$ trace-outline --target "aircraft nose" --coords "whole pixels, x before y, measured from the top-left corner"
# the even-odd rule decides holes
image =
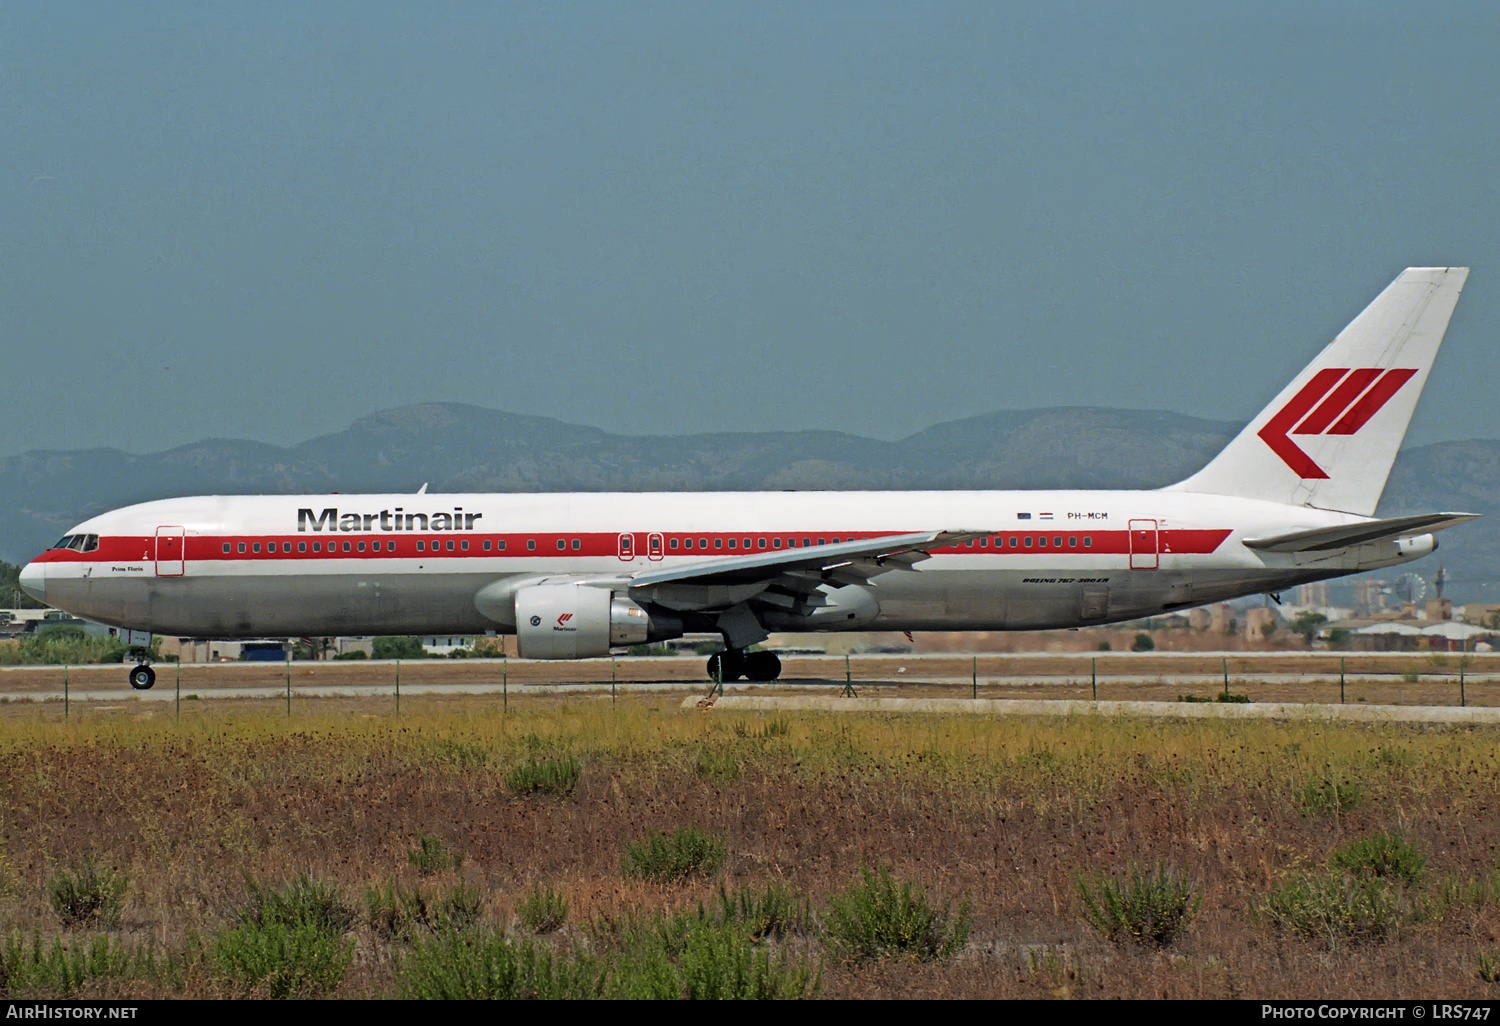
[[[22,590],[38,602],[46,603],[46,568],[45,564],[33,562],[26,565],[19,573],[19,584]]]

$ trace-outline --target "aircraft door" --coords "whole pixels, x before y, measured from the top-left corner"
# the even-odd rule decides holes
[[[183,576],[185,572],[185,528],[178,526],[160,526],[156,532],[156,551],[155,555],[156,575],[160,577],[168,577]]]
[[[658,533],[649,534],[648,543],[648,558],[654,561],[663,559],[663,536]]]
[[[621,533],[618,537],[618,558],[623,561],[632,561],[635,557],[634,535],[629,533]]]
[[[1130,569],[1157,569],[1159,565],[1158,552],[1158,522],[1153,519],[1133,519],[1128,522],[1129,533]]]

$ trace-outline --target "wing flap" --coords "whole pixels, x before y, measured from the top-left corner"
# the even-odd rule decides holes
[[[1243,545],[1256,550],[1282,553],[1331,550],[1373,541],[1434,532],[1476,519],[1478,514],[1444,512],[1368,521],[1335,527],[1311,529],[1262,538],[1245,538]]]
[[[872,577],[893,570],[911,570],[934,549],[947,547],[994,534],[993,530],[944,530],[887,536],[711,560],[668,568],[642,571],[627,577],[631,589],[651,587],[664,584],[723,585],[747,584],[792,576],[841,580],[847,583],[866,583]]]

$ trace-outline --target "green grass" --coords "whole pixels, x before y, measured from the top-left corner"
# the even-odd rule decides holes
[[[1075,883],[1083,918],[1108,939],[1117,943],[1131,942],[1150,947],[1163,948],[1172,944],[1188,927],[1201,905],[1201,888],[1184,874],[1159,863],[1150,873],[1133,864],[1122,881],[1106,874],[1078,879]]]
[[[479,890],[458,884],[441,895],[430,895],[420,887],[407,888],[393,882],[366,888],[364,895],[364,921],[381,937],[410,939],[422,931],[436,932],[469,930],[478,925],[483,916],[484,896]]]
[[[1329,868],[1364,877],[1378,877],[1396,880],[1408,885],[1419,884],[1425,873],[1426,858],[1397,832],[1384,832],[1351,842],[1334,849],[1329,858]]]
[[[216,971],[246,994],[261,994],[276,999],[317,997],[335,990],[353,959],[354,941],[326,931],[310,920],[294,923],[267,921],[259,923],[244,923],[217,936],[209,949],[209,961]]]
[[[603,968],[592,956],[553,951],[530,940],[516,941],[494,930],[482,930],[466,934],[447,933],[419,940],[398,958],[397,995],[404,999],[475,1000],[527,999],[574,1000],[601,997],[606,980]]]
[[[1350,780],[1323,779],[1309,781],[1297,792],[1296,799],[1299,809],[1306,815],[1339,814],[1362,806],[1365,801],[1363,791],[1357,782]]]
[[[1324,876],[1298,878],[1281,885],[1260,904],[1259,912],[1271,925],[1305,937],[1327,941],[1380,942],[1392,938],[1401,927],[1415,918],[1415,911],[1404,890],[1379,877],[1360,879]]]
[[[551,887],[535,883],[526,897],[517,904],[516,913],[522,924],[533,933],[541,935],[553,932],[565,925],[569,912],[569,904],[561,893]]]
[[[422,835],[419,839],[418,848],[408,853],[409,860],[421,876],[427,876],[459,868],[464,860],[462,854],[448,850],[440,839],[429,835]]]
[[[515,766],[507,775],[507,786],[518,795],[569,795],[577,787],[581,774],[581,765],[573,755],[558,758],[533,759]]]
[[[885,866],[876,871],[862,866],[861,878],[832,899],[826,917],[827,934],[834,947],[847,957],[865,959],[896,955],[912,956],[920,960],[945,959],[959,952],[967,941],[971,919],[971,903],[965,900],[954,915],[950,899],[937,906],[910,883],[897,884]]]
[[[0,940],[0,997],[70,997],[87,986],[103,981],[156,977],[164,968],[145,947],[132,948],[105,935],[67,940],[56,936],[48,946],[38,932],[28,940],[17,931]]]
[[[87,856],[77,870],[57,873],[47,884],[49,903],[64,927],[102,926],[111,928],[118,924],[128,883],[127,874],[97,863]]]
[[[727,843],[723,838],[689,826],[668,835],[651,830],[643,842],[627,842],[622,860],[622,872],[628,878],[646,879],[666,883],[676,882],[690,877],[711,875],[719,869],[727,855]]]
[[[293,927],[305,925],[328,936],[340,935],[351,929],[358,918],[356,910],[346,900],[338,888],[300,873],[289,883],[279,888],[266,885],[247,878],[247,897],[237,916],[243,924],[256,927],[279,925]]]

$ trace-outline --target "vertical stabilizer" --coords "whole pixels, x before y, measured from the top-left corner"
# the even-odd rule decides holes
[[[1379,295],[1204,469],[1169,490],[1229,495],[1372,516],[1469,270],[1465,268],[1409,268]]]

